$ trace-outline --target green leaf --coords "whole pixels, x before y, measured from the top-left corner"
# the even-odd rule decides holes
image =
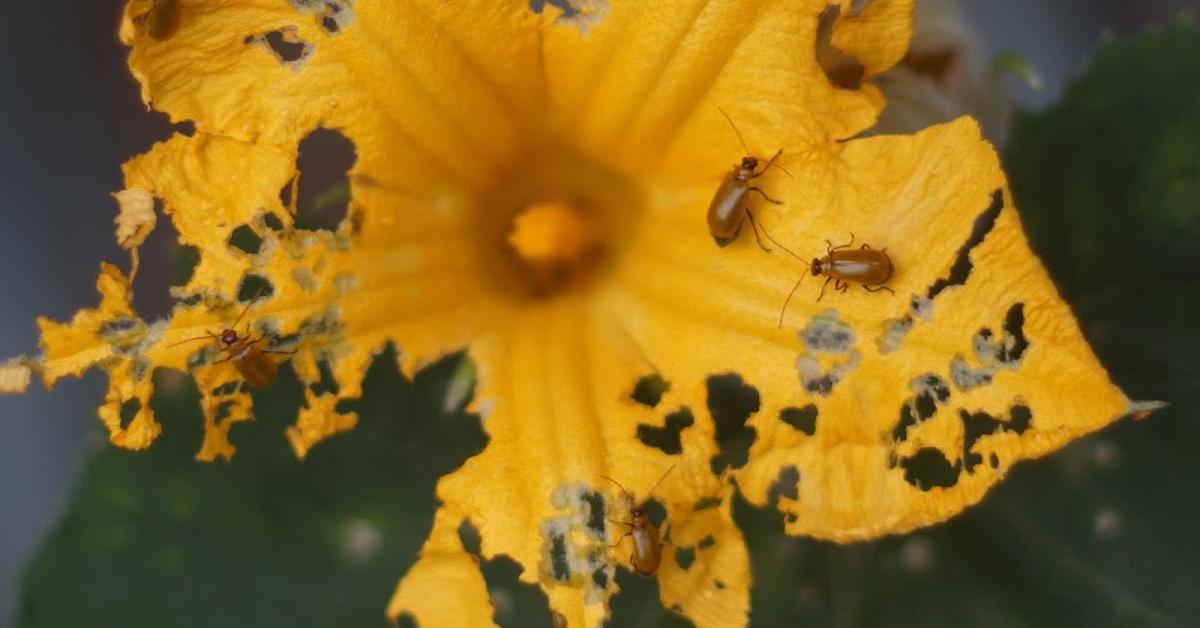
[[[203,437],[194,386],[155,401],[156,410],[169,426],[149,451],[133,453],[106,446],[90,456],[84,476],[56,530],[48,538],[26,574],[20,609],[20,626],[387,626],[383,610],[398,579],[413,561],[433,519],[435,481],[486,443],[476,416],[441,414],[439,400],[419,391],[445,376],[451,364],[440,364],[420,375],[416,387],[398,374],[394,352],[376,361],[367,379],[365,401],[358,404],[361,426],[316,447],[303,462],[296,460],[283,435],[284,421],[293,416],[302,391],[289,368],[283,369],[276,384],[256,397],[257,421],[235,427],[231,438],[239,449],[232,463],[203,464],[192,459]]]

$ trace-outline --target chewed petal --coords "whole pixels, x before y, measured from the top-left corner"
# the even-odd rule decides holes
[[[900,61],[908,50],[913,28],[912,16],[915,0],[845,0],[837,20],[833,26],[831,45],[837,50],[852,57],[862,66],[866,78],[871,78],[887,70]],[[860,12],[853,11],[855,4],[866,4]]]
[[[394,186],[420,190],[436,180],[482,181],[518,148],[519,131],[530,122],[545,93],[540,74],[528,71],[540,63],[537,17],[521,2],[411,0],[404,2],[337,2],[339,10],[313,13],[307,3],[258,0],[233,3],[180,3],[181,25],[173,36],[164,42],[145,35],[137,23],[143,4],[131,1],[120,33],[131,49],[130,67],[143,86],[143,99],[175,120],[193,120],[201,132],[267,144],[292,145],[318,125],[339,129],[355,142],[368,175]],[[333,24],[323,19],[335,13],[339,21]]]
[[[629,549],[612,549],[624,529],[606,520],[625,520],[632,505],[621,487],[627,488],[636,500],[653,499],[663,504],[668,512],[661,531],[679,530],[678,542],[696,544],[710,536],[722,550],[701,553],[693,572],[675,565],[660,567],[665,599],[679,605],[682,612],[706,626],[742,625],[747,611],[749,578],[744,544],[726,509],[710,512],[712,503],[727,500],[732,489],[709,471],[715,427],[692,415],[693,400],[702,400],[681,387],[664,393],[653,408],[632,398],[638,380],[655,370],[624,326],[622,313],[601,297],[591,302],[559,302],[528,309],[513,324],[510,332],[482,339],[471,346],[471,355],[479,365],[478,398],[490,439],[488,447],[438,484],[441,502],[468,517],[479,529],[485,559],[504,553],[523,566],[522,580],[541,584],[555,609],[568,619],[585,618],[593,626],[607,615],[608,598],[616,589],[611,572],[615,563],[629,568]],[[720,588],[704,576],[711,568],[726,571]]]
[[[417,562],[412,567],[397,587],[387,607],[387,616],[396,622],[403,615],[408,615],[420,625],[470,628],[493,625],[491,601],[477,559],[465,551],[458,535],[458,527],[462,520],[441,508],[435,516],[434,526]]]
[[[748,223],[738,241],[720,250],[699,228],[705,190],[662,190],[621,282],[623,294],[618,305],[650,358],[675,382],[686,387],[731,369],[762,398],[743,428],[755,437],[744,466],[734,464],[738,485],[753,503],[765,504],[784,471],[799,475],[796,497],[779,499],[791,532],[841,540],[869,538],[942,520],[978,500],[1012,463],[1049,452],[1130,412],[1129,402],[1107,377],[1023,237],[994,152],[972,121],[965,119],[911,136],[878,137],[847,142],[821,167],[763,176],[758,185],[785,204],[749,203],[776,254],[761,252]],[[825,256],[829,247],[850,244],[884,250],[895,268],[885,291],[870,293],[850,281],[845,293],[828,288],[818,303],[825,277],[808,277],[808,259]],[[779,325],[785,298],[797,279],[802,281]],[[802,259],[791,259],[780,247],[787,247]]]
[[[25,392],[31,380],[32,374],[32,368],[27,364],[25,359],[14,359],[0,363],[0,393],[15,393],[19,394]]]
[[[311,391],[306,391],[306,406],[300,410],[295,425],[287,429],[287,436],[298,458],[303,458],[315,444],[337,433],[351,429],[357,424],[357,414],[352,412],[344,413],[337,412],[336,405],[339,400],[338,396],[331,394],[314,395]]]

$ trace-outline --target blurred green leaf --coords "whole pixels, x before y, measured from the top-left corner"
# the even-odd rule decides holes
[[[1003,75],[1010,75],[1019,79],[1034,91],[1041,91],[1044,86],[1042,78],[1040,74],[1023,54],[1012,52],[1001,52],[994,57],[991,64],[992,70]]]
[[[365,385],[368,393],[358,405],[360,428],[315,447],[304,462],[296,461],[281,432],[294,415],[301,386],[286,367],[275,385],[256,397],[257,422],[235,426],[232,439],[239,449],[232,463],[202,464],[192,458],[201,441],[201,420],[190,379],[181,392],[154,401],[165,427],[163,436],[148,452],[132,453],[105,446],[90,457],[84,477],[57,529],[48,538],[25,576],[19,624],[26,627],[73,626],[387,626],[383,610],[399,578],[413,562],[433,519],[435,480],[483,447],[485,439],[476,416],[441,414],[439,399],[420,393],[433,380],[445,379],[453,363],[438,364],[419,375],[416,387],[398,375],[394,353],[388,352],[373,365]]]

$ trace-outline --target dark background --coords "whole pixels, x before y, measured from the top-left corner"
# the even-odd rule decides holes
[[[741,507],[738,515],[752,537],[757,585],[753,592],[756,624],[761,618],[805,618],[812,625],[1071,625],[1083,617],[1112,625],[1196,625],[1200,621],[1195,431],[1197,383],[1194,367],[1157,356],[1172,347],[1146,344],[1142,360],[1120,358],[1132,342],[1113,344],[1116,335],[1136,338],[1154,328],[1155,318],[1113,318],[1113,302],[1139,300],[1148,281],[1165,288],[1196,292],[1196,271],[1151,256],[1149,270],[1131,267],[1132,261],[1150,255],[1173,255],[1195,241],[1193,232],[1151,234],[1140,250],[1115,254],[1117,275],[1107,284],[1078,280],[1088,270],[1055,263],[1055,251],[1070,229],[1027,216],[1036,245],[1116,378],[1136,398],[1171,398],[1176,406],[1144,423],[1126,422],[1040,462],[1022,466],[980,506],[950,524],[897,539],[843,547],[769,534],[779,517]],[[164,116],[145,111],[115,35],[120,3],[115,0],[14,2],[0,22],[0,357],[37,352],[35,319],[39,314],[65,320],[78,308],[95,305],[94,277],[101,260],[127,264],[127,258],[115,245],[111,229],[116,206],[108,195],[122,187],[119,164],[172,132]],[[78,482],[85,452],[106,446],[94,412],[103,392],[103,378],[95,372],[52,393],[36,387],[24,397],[0,397],[0,626],[15,613],[20,571],[59,516],[72,486]],[[1011,87],[1018,103],[1036,110],[1058,100],[1065,79],[1079,74],[1104,33],[1134,34],[1177,14],[1186,2],[1122,2],[1117,0],[961,2],[980,37],[981,52],[1020,51],[1043,76],[1046,86],[1040,93],[1015,83]],[[397,451],[356,457],[353,434],[321,454],[328,464],[351,465],[363,478],[382,472],[414,480],[403,498],[414,500],[413,524],[389,522],[387,514],[372,515],[367,495],[354,507],[367,509],[327,525],[343,556],[309,569],[354,571],[345,558],[362,545],[391,558],[354,573],[374,583],[365,600],[346,600],[347,605],[368,605],[365,617],[379,618],[387,595],[404,572],[428,525],[433,480],[482,441],[469,417],[450,416],[437,431],[445,460],[395,460]],[[198,439],[197,416],[168,424],[164,441],[152,454],[110,456],[92,464],[92,473],[106,472],[132,481],[159,471],[155,464],[172,459],[179,479],[220,476],[220,481],[306,481],[335,502],[338,488],[289,461],[280,434],[286,413],[262,417],[242,455],[264,459],[231,465],[229,469],[204,469],[189,461]],[[364,423],[388,415],[387,403],[437,415],[441,389],[453,365],[444,364],[364,413]],[[633,590],[612,625],[657,625],[674,621],[660,614],[646,581],[622,579]],[[512,566],[492,565],[502,618],[536,617],[536,596],[512,585]],[[254,617],[256,594],[228,603],[245,625],[273,625],[268,618]],[[271,592],[283,599],[327,586],[319,578],[301,579]],[[197,603],[186,598],[187,591],[157,591],[163,614]],[[144,264],[139,285],[161,285],[168,279],[168,265]],[[169,256],[169,229],[160,229],[150,241],[145,256]],[[261,552],[264,564],[286,555],[288,543],[299,539],[277,538]],[[1179,326],[1178,346],[1197,356],[1196,330],[1170,318]],[[140,312],[161,312],[166,307],[149,289],[138,295]],[[305,567],[275,564],[276,571],[253,572],[260,579],[304,572]],[[288,522],[262,514],[256,527],[264,536]],[[378,531],[409,534],[403,541],[378,540]],[[302,615],[286,625],[323,625]],[[285,396],[293,384],[285,373],[277,395]],[[201,494],[213,503],[232,498],[225,493]],[[213,580],[222,577],[220,565],[211,565]],[[1177,307],[1168,297],[1154,307]],[[102,583],[105,573],[82,574]],[[30,581],[46,584],[49,571]],[[180,407],[187,407],[187,389],[181,393]]]

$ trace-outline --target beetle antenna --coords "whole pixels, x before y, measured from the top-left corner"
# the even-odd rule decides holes
[[[800,277],[794,285],[790,292],[788,294],[782,307],[777,327],[781,329],[785,314],[789,303],[794,294],[805,277],[807,273],[802,273]]]
[[[778,169],[790,178],[794,178],[789,171],[784,168],[780,165],[778,163],[772,162],[772,166]]]
[[[217,335],[210,332],[206,332],[206,336],[192,338],[173,343],[167,346],[166,348],[170,348],[191,342],[202,340],[207,340],[213,338],[217,338]]]
[[[647,497],[651,496],[656,488],[657,488],[669,473],[675,468],[675,464],[672,464],[667,470],[659,479],[656,483],[650,490],[647,494]]]
[[[260,298],[267,287],[264,283],[256,292],[246,305],[239,316],[230,327],[230,329],[235,329],[245,316],[252,305]]]
[[[805,260],[773,238],[765,228],[762,228],[761,231],[774,245],[783,250],[796,259],[802,261],[800,262],[805,262]]]
[[[609,481],[618,486],[629,499],[633,502],[633,497],[631,493],[622,485],[618,482],[610,477],[602,475],[601,477]]]
[[[717,108],[727,120],[737,136],[744,150],[746,155],[750,155],[751,153],[742,136],[730,116],[725,112],[723,108],[719,107]]]

